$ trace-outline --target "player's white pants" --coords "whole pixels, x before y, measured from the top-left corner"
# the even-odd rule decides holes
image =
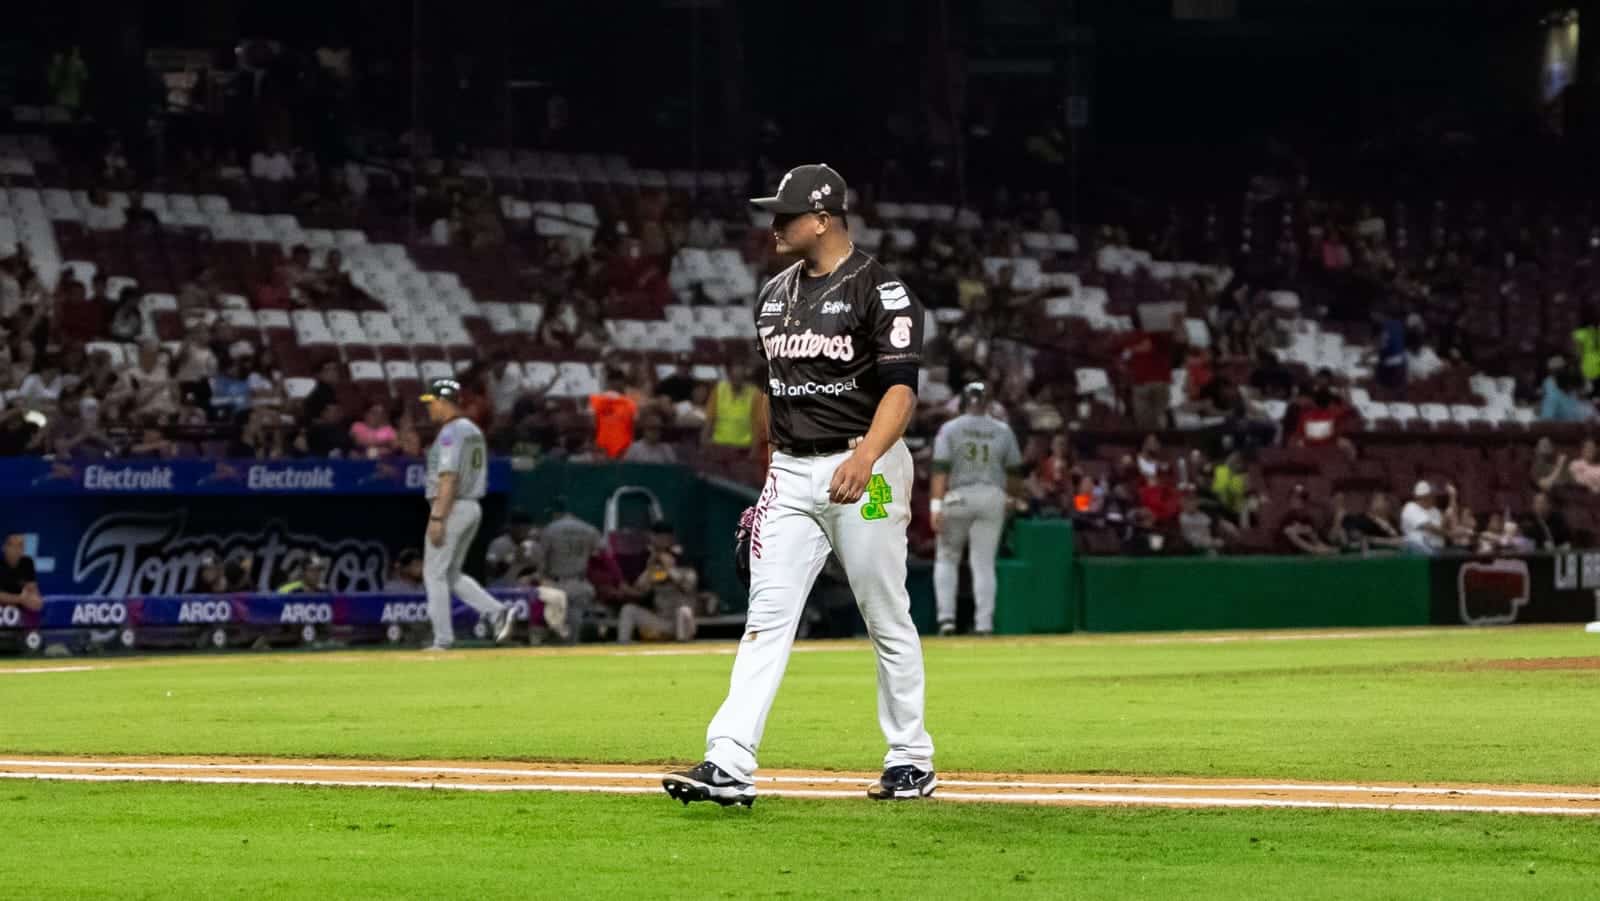
[[[786,668],[801,613],[813,584],[832,549],[842,563],[877,654],[878,717],[889,746],[884,766],[907,764],[931,770],[934,745],[924,726],[924,673],[920,641],[910,615],[906,578],[907,540],[913,472],[911,455],[903,443],[896,443],[873,468],[890,489],[887,503],[875,504],[870,490],[854,505],[833,505],[828,500],[831,478],[849,452],[820,457],[792,457],[775,451],[751,538],[751,585],[746,626],[732,670],[729,694],[708,728],[706,758],[737,778],[751,780],[765,723]]]
[[[964,550],[970,552],[969,564],[972,576],[975,608],[974,631],[992,632],[996,593],[995,561],[1005,519],[1006,494],[1002,488],[991,485],[970,485],[947,492],[944,503],[941,528],[938,535],[934,579],[938,621],[954,623],[959,575],[958,569]]]
[[[443,545],[437,547],[424,536],[423,576],[435,644],[448,646],[454,639],[450,610],[452,592],[465,603],[483,613],[499,613],[505,606],[493,597],[475,580],[461,571],[467,553],[476,535],[482,518],[481,508],[477,500],[457,499],[445,520]]]

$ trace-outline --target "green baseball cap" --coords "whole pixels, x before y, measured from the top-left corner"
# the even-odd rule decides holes
[[[425,403],[437,400],[448,400],[454,402],[459,401],[462,388],[459,382],[452,378],[439,378],[431,381],[426,392],[419,399]]]

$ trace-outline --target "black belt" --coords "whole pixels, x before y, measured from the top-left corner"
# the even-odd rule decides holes
[[[849,437],[826,438],[806,441],[798,441],[774,444],[780,452],[792,456],[799,457],[831,455],[852,449],[854,445],[859,443],[859,436]]]

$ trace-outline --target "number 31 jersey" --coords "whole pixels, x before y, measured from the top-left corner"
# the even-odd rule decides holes
[[[755,316],[760,350],[767,361],[771,440],[777,445],[860,436],[867,432],[886,387],[879,378],[879,365],[921,365],[925,311],[910,290],[872,257],[856,249],[828,276],[806,276],[803,263],[795,264],[768,281],[759,294]]]
[[[1008,425],[995,417],[968,413],[948,421],[940,428],[935,437],[933,459],[936,466],[948,467],[948,489],[952,490],[971,485],[992,485],[1005,488],[1008,473],[1021,465],[1021,456],[1016,437]]]

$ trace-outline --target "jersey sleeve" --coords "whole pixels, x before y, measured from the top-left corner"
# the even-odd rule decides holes
[[[878,365],[902,363],[921,364],[925,314],[921,303],[904,283],[896,280],[885,280],[876,285],[867,303],[863,317]]]
[[[941,427],[935,435],[932,460],[936,466],[948,469],[952,461],[950,429]]]
[[[448,473],[457,473],[461,472],[463,435],[460,431],[447,425],[441,431],[438,437],[437,471],[441,474]]]
[[[1013,473],[1021,471],[1023,463],[1015,432],[1008,428],[1005,432],[1005,447],[1003,451],[1003,465],[1006,470]]]

